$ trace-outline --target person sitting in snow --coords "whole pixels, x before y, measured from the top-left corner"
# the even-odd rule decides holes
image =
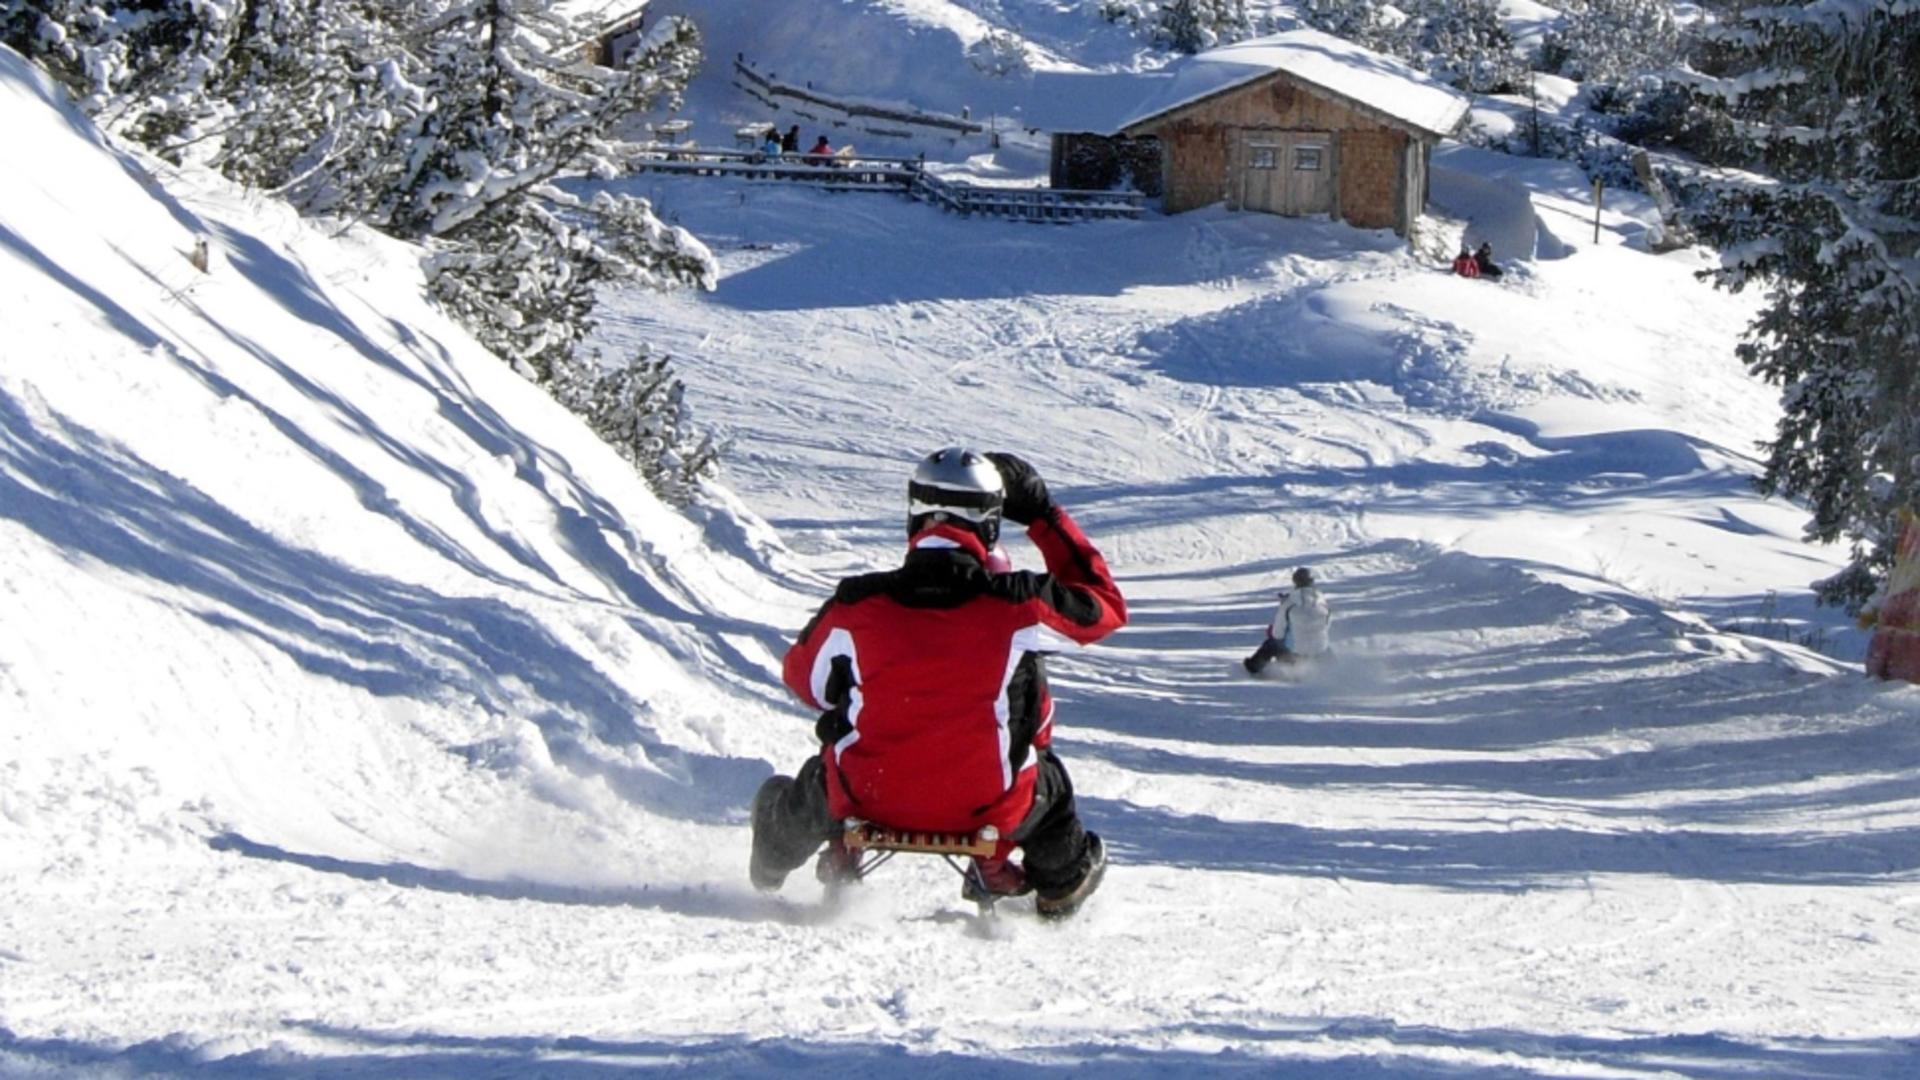
[[[1490,279],[1497,279],[1502,276],[1503,270],[1493,261],[1493,253],[1490,242],[1483,241],[1474,252],[1473,259],[1478,272],[1478,276]]]
[[[772,891],[826,843],[817,870],[824,879],[850,878],[853,855],[840,843],[844,819],[855,817],[888,829],[971,835],[993,825],[1001,839],[993,857],[981,861],[986,887],[998,896],[1034,891],[1041,916],[1073,914],[1098,886],[1106,864],[1105,846],[1078,819],[1071,781],[1051,746],[1052,712],[1039,662],[1045,652],[1097,642],[1126,623],[1126,604],[1103,558],[1028,463],[1012,455],[949,447],[925,457],[908,483],[907,555],[899,568],[847,578],[802,631],[783,659],[783,681],[805,704],[821,711],[815,726],[821,749],[792,775],[766,779],[753,800],[750,880],[758,889]],[[1003,519],[1022,525],[1045,559],[1047,572],[990,573],[985,566]],[[1025,854],[1019,866],[1007,860],[1016,847]]]
[[[1463,277],[1476,278],[1480,276],[1477,262],[1471,252],[1464,245],[1452,265],[1453,272]]]
[[[1249,674],[1257,675],[1271,662],[1295,663],[1324,656],[1330,652],[1329,630],[1331,619],[1330,611],[1316,584],[1310,569],[1301,566],[1292,573],[1293,590],[1278,592],[1279,605],[1266,630],[1266,636],[1259,648],[1241,662]]]

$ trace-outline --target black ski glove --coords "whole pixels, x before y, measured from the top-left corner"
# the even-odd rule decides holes
[[[1005,488],[1003,517],[1023,527],[1052,514],[1054,505],[1045,483],[1029,463],[1015,455],[1003,452],[989,452],[985,456],[993,463],[1000,474]]]

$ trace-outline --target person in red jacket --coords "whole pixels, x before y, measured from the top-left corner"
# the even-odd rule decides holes
[[[1473,254],[1463,247],[1453,264],[1453,272],[1461,276],[1469,278],[1477,278],[1481,276],[1479,265]]]
[[[1126,623],[1126,604],[1103,558],[1025,460],[949,446],[921,461],[908,487],[908,553],[898,569],[846,578],[801,633],[784,658],[784,682],[804,703],[821,711],[815,728],[822,749],[792,776],[771,776],[755,794],[750,878],[758,889],[773,890],[828,841],[829,872],[844,819],[856,818],[892,829],[972,834],[991,824],[1004,839],[982,867],[990,890],[1013,895],[1031,888],[1042,916],[1071,915],[1099,885],[1106,864],[1105,844],[1079,822],[1069,775],[1051,747],[1052,708],[1041,656],[1098,641]],[[1003,518],[1023,527],[1046,561],[1047,572],[991,572],[985,567]],[[1007,862],[1016,846],[1023,854],[1022,865]]]

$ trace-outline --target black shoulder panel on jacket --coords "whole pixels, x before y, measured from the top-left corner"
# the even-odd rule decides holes
[[[1038,598],[1070,620],[1080,625],[1092,625],[1100,620],[1102,613],[1099,601],[1089,591],[1067,585],[1052,574],[1021,571],[995,576],[992,581],[992,590],[995,595],[1016,603]]]
[[[891,581],[897,571],[884,571],[857,575],[842,580],[836,588],[834,602],[845,604],[855,604],[873,597],[889,593]]]

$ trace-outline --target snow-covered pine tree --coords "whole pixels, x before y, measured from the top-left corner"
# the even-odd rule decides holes
[[[1566,12],[1564,26],[1551,37],[1543,50],[1552,57],[1559,73],[1581,81],[1619,85],[1647,73],[1663,70],[1678,60],[1679,35],[1670,0],[1587,0]]]
[[[1767,302],[1738,351],[1751,370],[1783,388],[1783,415],[1767,450],[1762,490],[1808,499],[1813,515],[1807,532],[1818,541],[1850,540],[1854,559],[1846,571],[1815,586],[1820,599],[1856,610],[1869,598],[1891,563],[1893,511],[1900,505],[1920,505],[1920,94],[1920,4],[1910,0],[1819,0],[1804,4],[1747,9],[1726,23],[1720,36],[1746,60],[1730,77],[1695,79],[1696,92],[1734,117],[1766,175],[1723,180],[1692,221],[1701,236],[1723,249],[1717,283],[1736,291],[1753,284],[1766,288]]]
[[[1244,0],[1101,0],[1101,14],[1110,21],[1126,24],[1158,45],[1180,52],[1192,53],[1251,37],[1255,31]]]
[[[278,192],[306,212],[360,214],[368,192],[392,185],[398,165],[378,166],[400,129],[427,109],[426,94],[409,80],[404,9],[358,0],[305,0],[294,5],[273,0],[243,0],[237,11],[231,47],[209,82],[209,92],[223,102],[229,118],[211,162],[229,177],[250,186]]]
[[[665,356],[657,357],[643,349],[621,364],[607,366],[598,357],[567,361],[556,374],[555,395],[631,463],[663,500],[680,507],[689,503],[699,483],[712,473],[722,451],[709,434],[694,431],[684,401],[684,387]]]
[[[1159,11],[1158,36],[1173,50],[1185,53],[1196,53],[1218,45],[1250,37],[1253,30],[1243,0],[1163,0]]]
[[[373,217],[400,235],[426,242],[439,253],[428,263],[433,289],[479,336],[536,381],[547,383],[590,330],[594,287],[605,280],[636,276],[652,284],[713,284],[715,269],[709,252],[687,233],[660,223],[645,200],[607,195],[583,204],[555,183],[565,173],[611,176],[621,171],[609,129],[619,117],[680,91],[698,58],[697,34],[685,20],[664,20],[619,71],[587,65],[564,55],[579,33],[551,10],[550,0],[470,0],[449,6],[429,25],[420,84],[434,105],[403,133],[392,160],[406,162],[405,171],[372,209]]]
[[[378,0],[225,0],[216,3],[191,0],[0,0],[0,35],[60,80],[102,127],[174,161],[196,151],[237,181],[289,194],[303,208],[317,209],[311,192],[294,191],[291,180],[382,152],[404,120],[426,104],[408,83],[407,24],[412,9]]]
[[[1301,17],[1313,27],[1374,50],[1403,58],[1435,77],[1476,93],[1509,92],[1526,84],[1527,68],[1505,23],[1498,0],[1403,0],[1397,4],[1379,0],[1309,0],[1298,9]]]
[[[220,0],[151,0],[141,3],[88,0],[0,0],[0,40],[41,65],[110,131],[157,148],[178,140],[213,112],[205,81],[216,68],[234,23],[234,4]]]
[[[1499,0],[1408,0],[1398,6],[1406,17],[1388,31],[1386,51],[1407,58],[1430,74],[1460,88],[1477,93],[1504,93],[1525,85],[1527,69],[1508,30]]]
[[[1298,10],[1304,21],[1310,26],[1377,51],[1392,53],[1396,47],[1393,31],[1407,18],[1404,13],[1380,0],[1306,0]]]
[[[632,280],[658,289],[687,282],[711,288],[716,268],[708,249],[683,229],[661,223],[646,200],[603,193],[584,203],[555,188],[499,205],[459,226],[448,238],[429,241],[436,252],[427,262],[431,290],[483,344],[537,382],[550,385],[592,331],[597,287],[611,280]]]
[[[983,74],[998,78],[1023,76],[1031,73],[1032,69],[1028,47],[1019,35],[1003,29],[993,29],[967,49],[967,54],[970,64]]]

